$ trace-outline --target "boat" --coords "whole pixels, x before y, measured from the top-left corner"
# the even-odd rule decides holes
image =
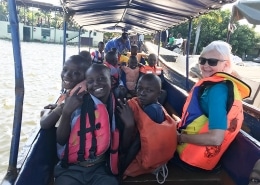
[[[218,9],[225,4],[235,2],[232,0],[225,0],[221,1],[211,0],[162,0],[158,1],[152,0],[108,0],[104,1],[100,0],[65,0],[61,2],[62,4],[66,20],[70,19],[76,22],[82,28],[103,30],[120,29],[124,28],[131,31],[145,34],[163,30],[169,27],[175,26],[185,21],[189,21],[189,36],[186,43],[189,43],[191,30],[191,20],[196,17],[215,9]],[[55,138],[56,129],[52,128],[47,130],[36,128],[23,149],[19,154],[18,151],[21,123],[23,99],[24,88],[23,83],[22,67],[18,28],[17,14],[14,0],[8,0],[8,4],[14,54],[16,99],[13,128],[13,135],[11,143],[9,166],[6,175],[0,185],[48,185],[53,184],[53,171],[54,167],[57,162]],[[255,163],[260,157],[260,110],[244,102],[243,104],[245,118],[243,128],[225,153],[221,160],[221,171],[218,173],[194,172],[188,172],[169,164],[169,174],[164,184],[188,185],[205,184],[220,185],[243,185],[248,184],[249,175]],[[176,110],[177,114],[181,115],[183,106],[187,96],[187,92],[191,89],[195,82],[189,78],[188,70],[189,50],[189,45],[187,45],[186,70],[186,75],[172,69],[161,59],[160,64],[164,69],[166,81],[163,88],[168,92],[167,103]],[[123,184],[158,184],[154,175],[149,174],[123,180]],[[65,61],[66,55],[66,42],[64,41],[63,61]],[[66,21],[64,21],[64,38],[66,38]]]

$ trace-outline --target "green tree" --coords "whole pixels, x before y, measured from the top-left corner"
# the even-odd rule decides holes
[[[197,54],[201,52],[203,47],[204,47],[214,40],[226,40],[227,36],[227,27],[229,22],[230,16],[230,11],[227,10],[223,11],[217,10],[193,20],[192,23],[192,28],[191,43],[193,46],[195,38],[197,26],[201,21],[201,26],[200,35],[197,48]],[[248,25],[240,25],[236,23],[237,28],[231,36],[230,43],[232,45],[232,49],[233,53],[241,57],[242,57],[245,52],[249,49],[256,47],[256,43],[259,43],[259,37],[252,28],[249,28]],[[188,23],[185,23],[173,28],[170,31],[174,34],[172,35],[177,35],[177,33],[181,33],[183,36],[183,38],[187,38],[188,27]]]
[[[1,2],[0,7],[0,21],[6,21],[7,19],[8,10],[7,12],[7,6],[6,2]]]

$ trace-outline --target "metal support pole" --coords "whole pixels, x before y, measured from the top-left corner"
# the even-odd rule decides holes
[[[9,161],[8,170],[6,175],[1,183],[2,184],[14,184],[15,180],[17,176],[17,167],[16,169],[19,146],[21,127],[23,106],[24,94],[24,83],[22,63],[20,45],[19,28],[19,24],[16,7],[16,1],[12,0],[8,0],[9,22],[10,22],[12,41],[14,61],[15,73],[15,103],[14,112],[13,127],[11,144]]]
[[[66,58],[66,37],[67,23],[65,18],[65,14],[64,16],[63,25],[63,65],[64,65]]]
[[[81,39],[81,33],[82,27],[79,28],[78,42],[78,53],[80,53]]]
[[[89,53],[90,51],[90,43],[92,30],[90,30],[89,33]]]
[[[189,19],[189,26],[188,37],[186,45],[186,90],[190,91],[188,90],[190,90],[189,87],[189,55],[190,47],[190,43],[192,28],[192,19]]]
[[[158,48],[158,55],[157,66],[159,66],[159,60],[160,52],[161,38],[161,31],[159,31],[159,35]]]
[[[34,30],[33,23],[34,16],[33,15],[33,9],[32,11],[32,26],[31,24],[32,30],[32,42],[33,40],[33,34]]]

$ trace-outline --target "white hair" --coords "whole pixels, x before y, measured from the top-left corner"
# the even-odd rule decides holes
[[[202,50],[201,55],[203,55],[205,53],[212,51],[217,51],[223,59],[230,63],[230,69],[225,72],[230,73],[232,72],[233,65],[232,67],[233,55],[231,51],[232,49],[231,45],[226,42],[219,40],[211,42],[209,45],[208,45]]]

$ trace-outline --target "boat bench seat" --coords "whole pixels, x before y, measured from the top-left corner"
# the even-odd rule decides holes
[[[186,171],[179,167],[168,163],[168,167],[169,173],[164,185],[217,185],[235,185],[234,181],[229,176],[226,171],[222,169],[220,172],[213,174],[214,173],[200,172],[191,172]],[[146,175],[141,175],[137,177],[128,177],[123,181],[123,185],[136,185],[140,184],[145,185],[145,184],[150,185],[157,185],[159,184],[156,179],[155,175],[151,174],[144,174]]]

